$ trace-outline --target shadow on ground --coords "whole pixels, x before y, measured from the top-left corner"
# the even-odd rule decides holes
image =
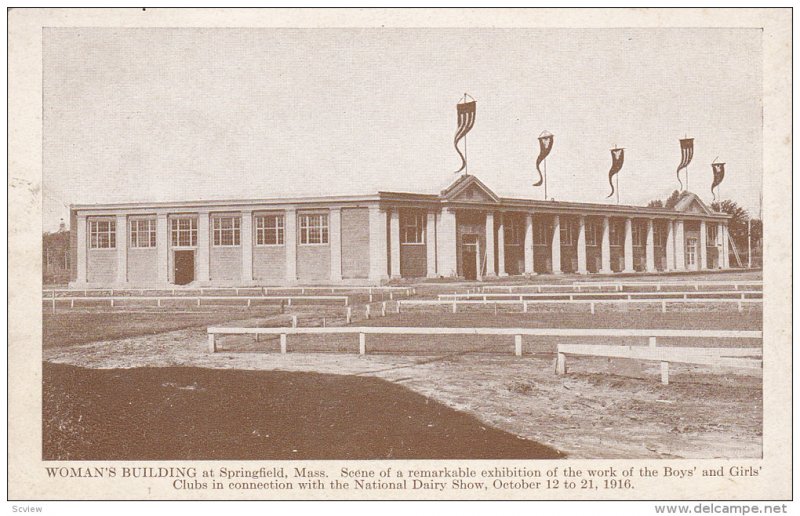
[[[72,366],[43,363],[43,459],[48,460],[124,460],[371,459],[542,459],[561,458],[565,455],[548,447],[486,425],[477,419],[392,383],[376,378],[299,372],[226,370],[183,367],[116,369],[86,369]]]

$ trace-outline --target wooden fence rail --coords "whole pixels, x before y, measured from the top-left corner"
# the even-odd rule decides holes
[[[253,300],[270,300],[286,302],[288,306],[292,306],[292,301],[343,301],[345,306],[349,306],[349,296],[343,296],[113,296],[80,296],[76,297],[43,297],[43,303],[50,303],[55,313],[56,303],[70,302],[70,308],[74,308],[76,301],[90,301],[94,302],[101,301],[109,301],[112,308],[118,302],[156,301],[156,307],[161,307],[163,301],[187,300],[194,302],[198,306],[202,306],[202,301],[230,301],[234,300],[241,301],[246,301],[246,306],[250,307]]]
[[[533,284],[509,285],[486,285],[479,288],[483,292],[512,292],[523,290],[541,292],[545,290],[562,289],[581,292],[593,288],[597,289],[610,287],[620,291],[627,287],[654,287],[656,291],[660,291],[664,288],[691,287],[698,291],[701,286],[733,287],[734,290],[738,290],[742,287],[763,287],[763,281],[702,281],[694,282],[690,281],[682,282],[649,282],[645,281],[633,282],[594,282],[590,281],[559,284],[543,284],[539,285]]]
[[[468,293],[438,294],[438,300],[457,300],[478,299],[485,301],[499,299],[510,299],[515,298],[521,301],[525,299],[535,299],[567,297],[571,300],[578,298],[605,298],[626,299],[630,300],[634,298],[667,299],[673,299],[680,298],[684,299],[695,298],[702,298],[698,296],[723,296],[727,298],[732,298],[744,299],[748,296],[763,296],[763,290],[716,291],[672,292],[571,292],[521,293]]]
[[[556,374],[567,374],[566,356],[571,355],[630,359],[660,362],[661,382],[666,386],[669,382],[669,363],[679,363],[750,369],[762,369],[762,348],[726,348],[676,347],[656,347],[656,337],[650,337],[648,346],[593,345],[589,344],[557,344]]]
[[[447,306],[452,307],[452,313],[458,313],[458,306],[468,306],[473,305],[484,306],[521,305],[523,313],[527,313],[530,305],[568,305],[572,304],[589,305],[591,314],[595,314],[597,306],[613,304],[660,304],[662,314],[667,312],[667,305],[700,303],[713,304],[736,304],[739,312],[743,311],[745,304],[763,304],[763,299],[757,298],[710,298],[628,299],[546,299],[522,300],[518,299],[485,300],[481,299],[454,299],[448,300],[444,299],[430,300],[398,300],[398,313],[402,307],[417,306]]]
[[[216,336],[221,335],[280,335],[281,354],[287,352],[287,335],[350,334],[359,334],[359,353],[363,355],[366,351],[366,335],[479,335],[512,336],[514,341],[514,353],[520,357],[522,353],[522,336],[583,337],[632,337],[647,338],[651,344],[658,338],[739,338],[762,339],[762,331],[721,330],[684,330],[662,329],[569,329],[525,328],[462,328],[428,327],[347,327],[270,327],[266,328],[246,327],[208,327],[208,350],[212,353],[216,352]]]

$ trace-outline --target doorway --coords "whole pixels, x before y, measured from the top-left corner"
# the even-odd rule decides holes
[[[194,281],[194,250],[176,250],[174,253],[174,283],[178,285],[185,285]]]
[[[465,234],[462,238],[462,272],[466,280],[474,280],[478,279],[479,261],[479,235],[473,234]]]
[[[691,270],[697,269],[697,238],[687,238],[687,267]]]

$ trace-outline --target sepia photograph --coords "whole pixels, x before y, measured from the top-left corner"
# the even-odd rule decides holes
[[[791,237],[769,227],[765,157],[765,33],[757,24],[662,26],[428,26],[337,25],[209,26],[146,22],[159,13],[139,8],[121,24],[57,23],[41,25],[41,183],[10,174],[9,188],[41,195],[41,251],[41,375],[27,387],[41,402],[39,473],[55,481],[153,479],[178,496],[281,497],[281,491],[346,489],[348,499],[388,492],[388,497],[554,497],[636,496],[637,482],[738,480],[762,474],[767,442],[765,331],[769,245],[791,248]],[[379,476],[377,467],[423,463],[394,461],[447,461]],[[648,461],[626,476],[623,460]],[[570,482],[570,461],[581,469]]]

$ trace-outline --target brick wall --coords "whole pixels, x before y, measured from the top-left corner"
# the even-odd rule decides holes
[[[157,266],[157,249],[155,248],[133,248],[128,250],[127,261],[127,272],[128,282],[132,284],[144,284],[157,282],[158,275]]]
[[[341,210],[341,223],[342,275],[343,279],[364,278],[369,277],[369,208],[348,208]]]
[[[302,245],[298,244],[297,251],[297,273],[298,281],[302,282],[325,281],[330,281],[330,245]]]
[[[255,246],[253,249],[253,279],[257,281],[269,283],[282,283],[285,281],[286,269],[286,250],[284,245],[275,245],[273,246]]]
[[[401,277],[407,278],[424,277],[427,272],[427,259],[426,244],[401,244],[400,253],[400,269]]]
[[[117,249],[87,249],[87,281],[90,283],[115,283],[117,270]]]
[[[505,268],[507,273],[511,275],[518,275],[524,273],[524,251],[522,245],[505,245]]]
[[[209,267],[210,273],[210,280],[215,282],[220,281],[241,282],[242,273],[242,246],[218,247],[212,246],[210,250],[210,263]]]

